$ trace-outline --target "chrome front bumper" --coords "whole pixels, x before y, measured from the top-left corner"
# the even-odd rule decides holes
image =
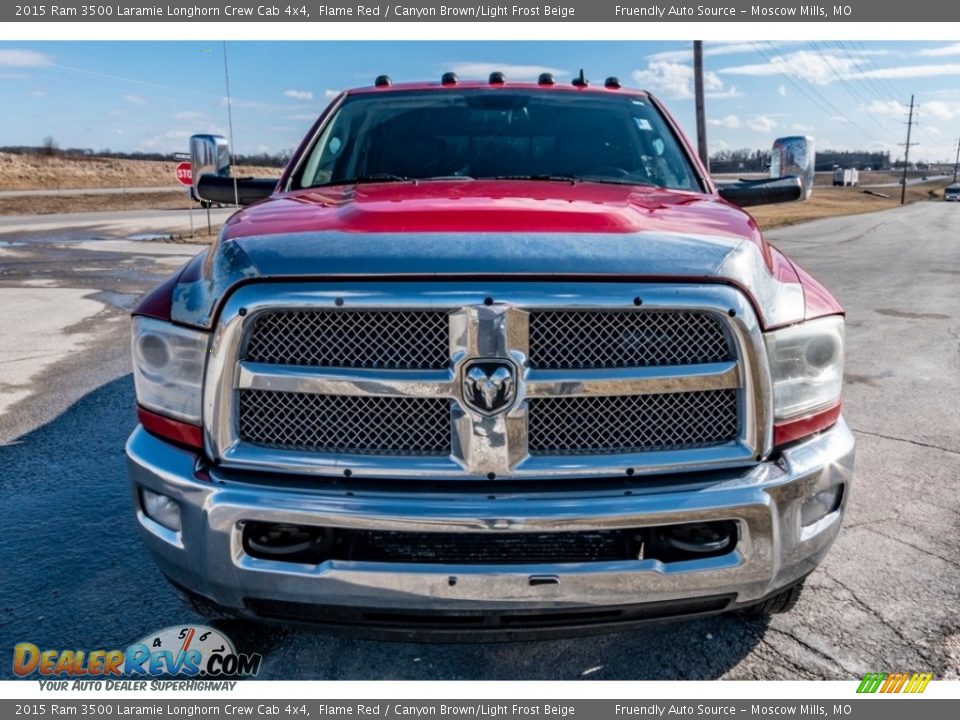
[[[691,476],[633,478],[631,485],[592,490],[588,481],[556,491],[518,492],[497,492],[497,481],[482,492],[465,492],[451,481],[449,491],[428,491],[364,489],[364,481],[319,487],[319,483],[269,484],[264,476],[235,476],[215,468],[197,475],[197,457],[136,428],[128,443],[129,477],[141,536],[163,572],[178,585],[235,612],[251,614],[250,600],[313,604],[319,606],[449,612],[597,608],[725,595],[735,596],[730,607],[751,604],[803,578],[821,561],[839,532],[852,478],[854,438],[842,418],[834,428],[784,451],[777,460],[745,470],[729,470]],[[736,520],[740,536],[736,549],[724,556],[670,563],[648,560],[569,564],[503,565],[444,565],[329,561],[316,566],[259,559],[244,553],[241,524],[251,520],[364,529],[474,533],[547,532],[625,528],[716,520]],[[180,503],[182,524],[180,532],[167,530],[143,514],[139,488],[167,495]],[[812,525],[801,527],[801,505],[808,497],[839,483],[846,483],[841,506]],[[551,583],[532,582],[532,576],[551,576]]]

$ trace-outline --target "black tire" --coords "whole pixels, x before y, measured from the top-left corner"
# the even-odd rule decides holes
[[[786,613],[793,609],[799,600],[804,586],[802,581],[752,606],[745,608],[740,612],[747,617],[757,618],[772,614]]]
[[[181,601],[187,606],[191,608],[200,618],[207,622],[211,622],[219,620],[232,619],[236,617],[235,613],[219,605],[199,594],[187,589],[175,582],[167,578],[168,581],[173,587]]]

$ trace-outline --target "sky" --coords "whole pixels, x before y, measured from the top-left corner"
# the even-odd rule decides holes
[[[502,70],[512,80],[530,80],[548,70],[565,83],[584,67],[587,78],[598,83],[613,74],[625,85],[650,90],[665,102],[690,137],[695,135],[691,42],[616,41],[476,41],[228,42],[4,42],[0,43],[0,101],[4,109],[0,145],[40,145],[49,136],[60,146],[120,151],[185,152],[189,136],[195,133],[229,134],[224,63],[226,55],[232,101],[234,151],[241,154],[291,151],[327,103],[340,89],[371,84],[375,76],[386,72],[397,82],[438,79],[443,71],[453,70],[463,78],[484,78],[493,70]],[[768,148],[778,135],[806,134],[814,137],[817,149],[890,150],[893,160],[902,156],[911,93],[919,105],[913,130],[911,160],[954,162],[960,130],[960,43],[925,42],[807,41],[705,42],[706,107],[710,150]]]

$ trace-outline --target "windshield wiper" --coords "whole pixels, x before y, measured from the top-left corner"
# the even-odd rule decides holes
[[[584,179],[580,177],[572,174],[533,174],[529,175],[519,174],[514,175],[505,175],[495,176],[494,179],[499,180],[519,180],[569,182],[574,185]]]
[[[401,176],[389,173],[376,173],[378,174],[362,175],[351,178],[325,183],[317,187],[342,185],[353,184],[397,182],[402,182],[411,181],[416,183],[416,179],[404,176]]]
[[[580,181],[602,184],[624,185],[659,188],[662,186],[653,183],[627,179],[592,177],[580,177]]]

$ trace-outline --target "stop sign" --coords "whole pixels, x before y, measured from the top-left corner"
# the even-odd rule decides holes
[[[180,162],[175,169],[177,179],[182,185],[187,186],[192,185],[192,175],[191,164],[188,162]]]

